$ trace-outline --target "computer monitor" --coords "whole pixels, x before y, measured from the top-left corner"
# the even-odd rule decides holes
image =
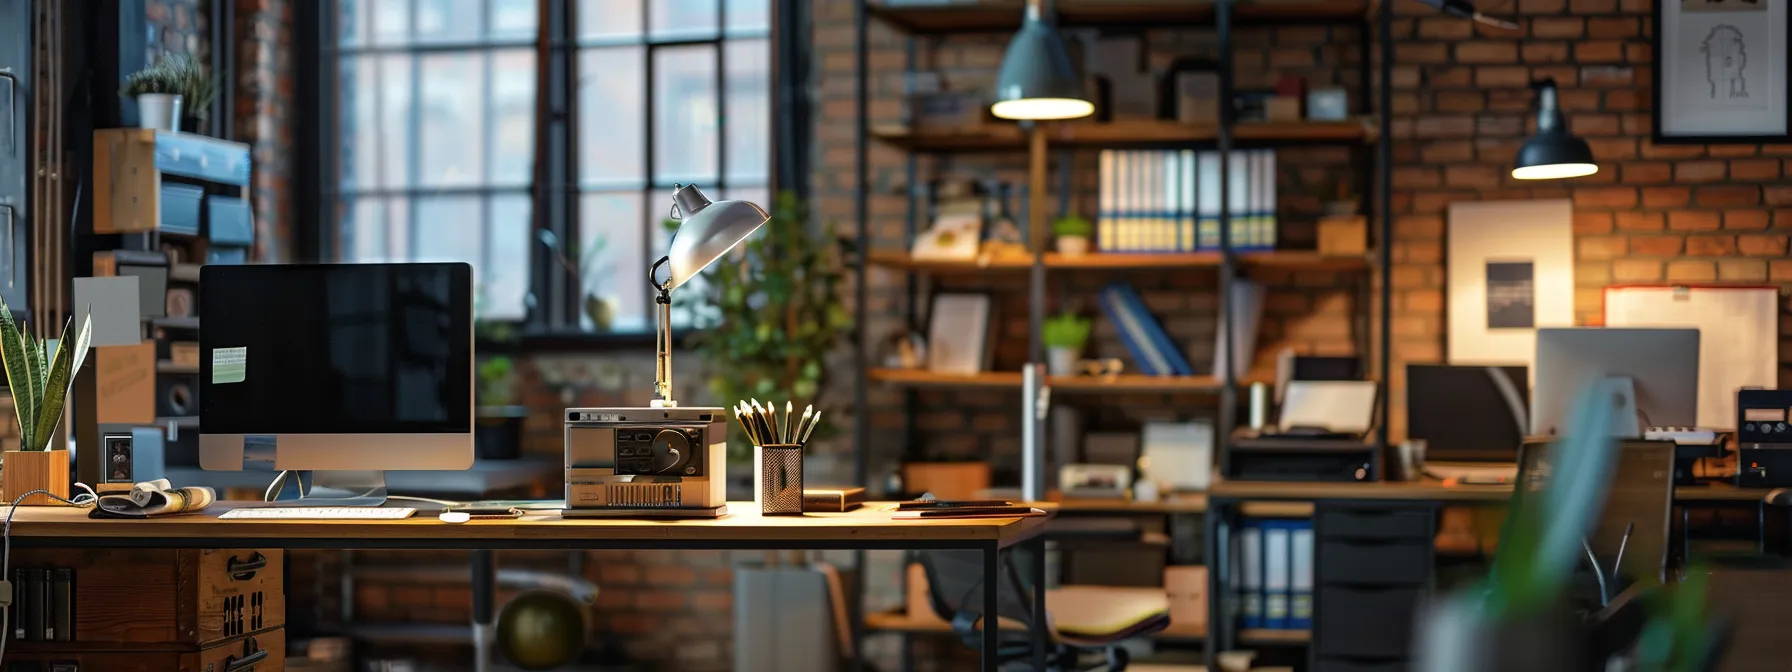
[[[473,270],[466,263],[403,263],[397,264],[209,265],[201,270],[198,313],[200,318],[200,465],[206,470],[313,470],[312,489],[335,484],[341,492],[368,492],[383,500],[383,470],[458,470],[470,467],[474,456]]]
[[[1408,364],[1406,395],[1408,438],[1426,441],[1425,456],[1427,461],[1495,462],[1516,463],[1518,450],[1529,431],[1528,369],[1524,366],[1476,366],[1433,364]]]
[[[1613,434],[1622,438],[1641,438],[1639,428],[1692,426],[1696,423],[1699,370],[1699,329],[1677,328],[1539,328],[1536,335],[1535,367],[1536,381],[1533,398],[1531,434],[1541,436],[1559,435],[1578,395],[1591,382],[1607,378],[1629,379],[1634,398],[1615,400],[1622,408],[1613,428]]]

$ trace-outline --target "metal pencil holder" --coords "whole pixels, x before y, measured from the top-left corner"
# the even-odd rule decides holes
[[[803,451],[801,446],[796,444],[774,444],[755,448],[755,470],[757,475],[755,497],[763,515],[801,515],[803,511]]]

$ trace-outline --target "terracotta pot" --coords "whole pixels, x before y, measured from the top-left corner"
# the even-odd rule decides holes
[[[1088,253],[1090,246],[1090,239],[1086,236],[1057,236],[1056,241],[1056,246],[1058,253],[1066,257],[1079,257]]]
[[[68,499],[70,486],[70,456],[68,450],[51,450],[47,451],[5,451],[0,466],[0,495],[9,506],[17,497],[33,490],[41,489]],[[66,504],[38,493],[26,499],[21,505],[41,505],[62,506]]]

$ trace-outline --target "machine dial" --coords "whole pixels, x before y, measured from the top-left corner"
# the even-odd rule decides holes
[[[679,473],[690,459],[692,448],[690,441],[683,432],[672,429],[663,429],[654,436],[652,444],[654,459],[654,473]]]

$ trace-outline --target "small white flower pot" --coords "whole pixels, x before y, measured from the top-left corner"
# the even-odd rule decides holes
[[[182,109],[182,96],[175,94],[150,93],[136,96],[139,115],[139,127],[170,132],[178,132],[178,125]]]
[[[1086,236],[1057,236],[1056,241],[1056,248],[1059,254],[1068,257],[1079,257],[1087,254],[1090,248],[1090,239]]]
[[[1048,374],[1054,376],[1071,376],[1076,374],[1076,367],[1079,357],[1079,349],[1067,347],[1049,347],[1047,353]]]

